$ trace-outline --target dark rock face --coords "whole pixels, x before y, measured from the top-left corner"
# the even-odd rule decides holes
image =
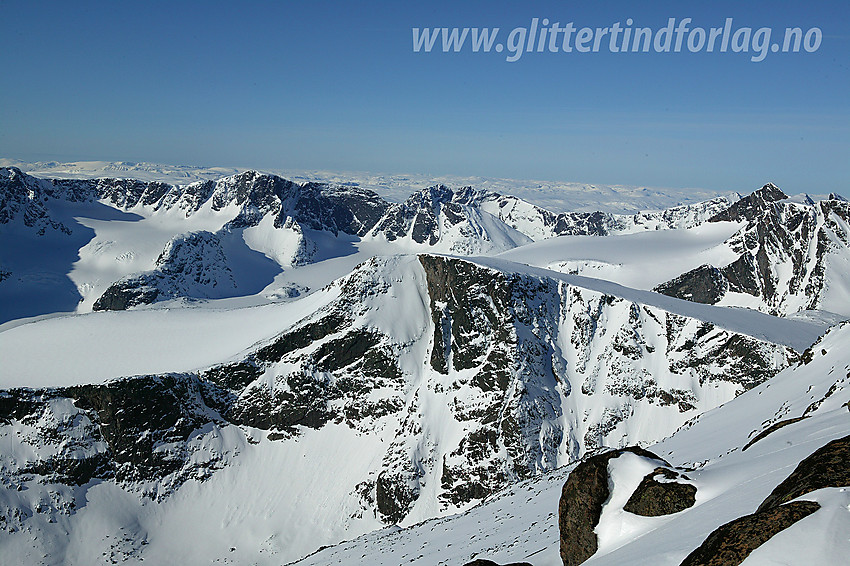
[[[690,484],[680,483],[676,479],[687,479],[677,472],[665,468],[659,467],[643,478],[641,482],[624,507],[624,510],[642,516],[660,516],[676,513],[692,507],[695,503],[696,487]],[[662,475],[667,481],[661,482],[657,478]]]
[[[638,447],[619,449],[594,456],[582,462],[570,474],[563,488],[559,505],[560,553],[564,566],[577,566],[592,556],[598,548],[598,542],[594,530],[599,521],[603,505],[610,495],[609,487],[608,464],[610,460],[628,452],[663,462],[657,455]]]
[[[50,193],[50,182],[35,178],[23,173],[20,169],[13,167],[0,167],[0,224],[6,224],[20,216],[25,226],[38,230],[38,234],[44,234],[47,229],[57,230],[66,234],[72,233],[68,227],[52,218],[44,204]]]
[[[812,491],[827,487],[841,487],[850,485],[850,436],[832,441],[822,447],[800,462],[791,475],[778,485],[759,507],[758,511],[762,511],[789,501]]]
[[[444,185],[437,185],[413,194],[405,202],[389,206],[384,216],[374,228],[376,233],[383,234],[389,241],[393,241],[410,233],[413,240],[418,243],[427,243],[433,246],[439,239],[439,217],[444,207],[450,207],[454,193]]]
[[[452,403],[453,417],[471,425],[460,444],[441,458],[441,500],[456,506],[482,498],[510,482],[532,476],[544,463],[553,462],[557,445],[568,435],[578,457],[580,446],[589,451],[606,443],[606,436],[626,417],[624,412],[612,412],[577,435],[574,430],[555,429],[546,439],[548,445],[541,446],[538,427],[541,418],[552,418],[560,410],[556,392],[558,386],[581,386],[586,396],[602,390],[615,395],[676,407],[680,412],[692,411],[697,401],[689,391],[660,389],[650,373],[626,369],[633,363],[638,367],[648,355],[664,355],[645,342],[641,334],[644,325],[663,325],[659,330],[667,333],[669,344],[665,360],[676,374],[687,374],[722,359],[730,362],[722,378],[749,388],[773,375],[770,359],[757,343],[736,336],[708,339],[715,331],[709,324],[700,329],[691,341],[677,343],[676,337],[687,322],[674,314],[651,314],[634,304],[629,310],[629,319],[622,329],[605,338],[608,355],[617,359],[618,373],[641,375],[633,380],[617,379],[603,385],[596,383],[597,375],[586,365],[593,357],[590,346],[605,311],[622,300],[612,297],[584,297],[580,290],[560,288],[555,281],[493,271],[462,260],[420,254],[418,260],[425,272],[433,331],[428,361],[435,371],[448,376],[455,370],[476,370],[467,377],[446,386],[446,391],[467,387],[480,401]],[[574,324],[569,343],[578,350],[587,349],[586,358],[576,360],[575,382],[567,381],[559,352],[551,344],[561,331],[558,313],[569,312],[569,322]],[[503,447],[510,455],[511,465],[493,457]],[[707,372],[699,382],[715,380],[719,377]],[[404,452],[399,452],[398,466],[405,464]],[[406,477],[405,485],[415,485],[415,477]],[[577,378],[587,376],[583,384]]]
[[[48,459],[38,460],[16,473],[25,476],[41,476],[49,480],[74,485],[82,485],[94,479],[115,479],[120,482],[158,480],[181,471],[187,463],[189,454],[185,444],[192,432],[209,423],[225,423],[213,406],[225,406],[227,395],[192,375],[174,375],[130,377],[102,384],[40,390],[19,389],[0,393],[0,422],[7,424],[15,421],[49,427],[40,436],[42,444],[58,447]]]
[[[64,391],[81,409],[93,411],[104,439],[109,445],[116,477],[120,480],[142,480],[159,478],[179,470],[185,462],[185,449],[157,450],[166,444],[184,444],[193,431],[209,422],[225,422],[212,411],[205,401],[204,384],[194,376],[164,375],[120,380],[97,386],[77,386]]]
[[[134,306],[151,304],[157,301],[161,294],[161,290],[157,287],[158,279],[148,276],[138,276],[113,283],[94,303],[92,309],[96,311],[117,310],[125,310]]]
[[[720,527],[710,534],[706,540],[682,562],[680,566],[736,566],[742,563],[751,552],[763,544],[774,535],[821,508],[818,503],[802,501],[782,505],[739,518]]]
[[[432,256],[423,255],[418,258],[425,271],[434,326],[433,347],[430,358],[432,368],[445,375],[451,371],[478,368],[465,382],[451,385],[456,389],[466,386],[473,388],[481,400],[474,404],[457,403],[452,407],[455,418],[471,423],[470,431],[442,462],[441,486],[444,491],[440,498],[454,506],[486,497],[511,481],[531,477],[537,464],[544,459],[551,461],[561,436],[552,436],[550,445],[542,446],[538,439],[532,440],[525,429],[544,414],[554,416],[558,404],[554,386],[557,378],[552,370],[551,347],[547,345],[548,333],[555,334],[552,320],[546,320],[544,311],[556,312],[557,285],[550,281],[535,280],[488,270],[467,262]],[[509,455],[508,462],[494,458],[502,445]],[[545,301],[545,309],[528,309],[534,300]],[[515,387],[524,393],[512,396],[508,393]]]
[[[270,388],[264,383],[253,383],[266,365],[281,360],[287,354],[310,345],[313,339],[318,340],[326,337],[338,322],[331,316],[287,333],[259,351],[254,357],[235,365],[210,370],[212,378],[234,383],[241,393],[226,415],[235,422],[264,429],[286,430],[297,425],[318,429],[328,422],[345,420],[354,426],[356,422],[369,417],[376,418],[399,411],[403,405],[399,399],[393,398],[374,401],[368,400],[368,393],[377,388],[397,384],[401,377],[401,373],[391,355],[380,343],[379,335],[362,330],[355,330],[323,343],[310,357],[311,371],[294,372],[285,377],[286,388]]]
[[[670,296],[695,302],[707,304],[716,304],[728,290],[729,284],[720,269],[709,265],[703,265],[657,287],[653,291]]]
[[[387,522],[391,523],[398,523],[407,515],[419,494],[418,475],[415,470],[385,470],[379,474],[376,484],[376,507]],[[409,481],[411,477],[415,481]]]
[[[774,202],[789,198],[779,188],[772,184],[768,183],[758,190],[736,202],[726,210],[719,213],[709,219],[710,222],[729,221],[737,222],[754,220],[766,210],[771,207]]]
[[[806,416],[797,417],[783,420],[775,423],[755,436],[742,448],[742,452],[745,451],[757,442],[761,440],[770,434],[786,426],[807,418]]]
[[[575,212],[567,213],[562,213],[558,215],[554,228],[554,232],[558,235],[589,235],[604,236],[609,234],[611,230],[617,226],[617,222],[613,215],[597,211],[598,212],[582,213]]]

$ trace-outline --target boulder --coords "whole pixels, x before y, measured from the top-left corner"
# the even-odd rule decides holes
[[[659,467],[644,477],[624,507],[625,511],[643,516],[661,516],[680,512],[693,506],[697,489],[694,485],[679,482],[674,480],[687,478],[675,471],[663,467]]]
[[[708,536],[705,541],[684,560],[680,566],[736,566],[742,563],[750,553],[776,534],[819,509],[819,503],[802,501],[782,505],[741,517],[719,527]]]
[[[575,566],[585,561],[593,555],[598,548],[598,541],[594,530],[599,521],[603,505],[610,495],[609,488],[608,464],[611,459],[616,458],[627,452],[666,463],[653,453],[638,447],[628,447],[623,449],[615,450],[593,456],[580,463],[570,475],[564,485],[559,505],[560,553],[564,566]]]

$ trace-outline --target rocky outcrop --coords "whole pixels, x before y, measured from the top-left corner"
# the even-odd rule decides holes
[[[666,295],[682,299],[707,304],[716,304],[725,294],[729,289],[729,283],[722,270],[709,265],[703,265],[658,286],[652,290]]]
[[[773,204],[788,198],[780,189],[771,183],[769,183],[733,204],[723,211],[718,213],[709,219],[709,222],[729,221],[734,222],[753,221],[760,217],[765,211],[773,209],[777,205]]]
[[[599,521],[604,504],[610,496],[608,466],[609,461],[628,452],[647,458],[664,462],[657,455],[638,447],[629,447],[592,456],[580,463],[570,474],[562,490],[558,511],[560,538],[560,553],[564,566],[576,566],[584,562],[594,554],[598,548],[598,540],[594,530]]]
[[[742,452],[747,450],[757,442],[763,439],[774,432],[784,427],[796,423],[808,417],[802,416],[782,420],[775,423],[759,433],[754,437],[742,448]]]
[[[821,507],[818,503],[803,501],[782,505],[739,518],[723,525],[711,533],[705,541],[682,562],[680,566],[739,566],[751,552],[766,542],[776,534],[816,511]]]
[[[45,205],[49,192],[49,182],[28,175],[14,167],[2,167],[0,171],[0,224],[7,224],[18,218],[25,226],[36,230],[39,235],[43,235],[48,229],[68,234],[72,231],[63,223],[52,218]]]
[[[756,307],[771,314],[786,315],[805,309],[823,308],[832,257],[846,257],[850,251],[850,232],[846,229],[850,218],[850,202],[838,199],[830,199],[816,203],[809,199],[804,203],[791,202],[783,192],[773,185],[768,184],[711,217],[708,222],[730,221],[744,223],[743,227],[725,242],[738,256],[733,262],[719,266],[704,265],[656,287],[657,292],[685,299],[714,305],[730,293],[740,293],[757,297]],[[753,306],[753,301],[749,298],[743,302],[749,307]],[[828,309],[841,309],[842,305],[831,304]]]
[[[124,310],[141,305],[151,304],[160,299],[162,293],[158,285],[160,278],[142,275],[124,279],[110,285],[107,289],[94,303],[92,307],[94,311]],[[174,298],[169,293],[166,298]]]
[[[775,488],[759,507],[757,511],[762,511],[789,501],[821,488],[850,486],[850,435],[830,442],[813,453],[802,461],[789,476]]]
[[[652,517],[667,515],[680,512],[694,506],[697,489],[694,485],[677,481],[690,479],[675,470],[660,467],[644,477],[623,508],[625,511],[639,515]]]
[[[200,231],[176,236],[169,241],[157,259],[155,270],[127,277],[112,284],[93,305],[93,310],[124,310],[131,307],[179,297],[200,298],[216,298],[232,295],[236,290],[236,284],[222,247],[219,235],[204,231]]]

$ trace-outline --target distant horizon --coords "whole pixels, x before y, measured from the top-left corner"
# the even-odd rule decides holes
[[[752,187],[715,190],[698,187],[661,187],[632,184],[589,182],[569,180],[521,179],[473,175],[434,174],[411,172],[394,173],[390,172],[266,167],[262,168],[215,164],[199,165],[172,163],[141,162],[128,160],[83,159],[75,161],[63,161],[55,159],[24,160],[0,155],[0,166],[17,166],[34,175],[52,178],[91,178],[117,176],[109,171],[108,167],[123,166],[128,168],[127,178],[166,182],[172,184],[185,184],[201,180],[213,180],[251,170],[280,176],[296,182],[317,182],[341,185],[352,184],[373,190],[389,201],[401,202],[414,192],[438,184],[443,184],[454,190],[467,186],[517,197],[553,212],[585,212],[599,210],[615,214],[630,214],[639,211],[660,210],[680,205],[690,205],[719,197],[746,196],[768,184],[774,184],[792,200],[807,196],[816,201],[825,200],[832,192],[847,200],[847,195],[837,191],[823,192],[803,191],[781,186],[769,180]],[[640,207],[644,193],[647,200],[659,204],[654,207]],[[614,204],[617,198],[624,200],[618,205]],[[607,195],[603,192],[611,190],[614,194]]]

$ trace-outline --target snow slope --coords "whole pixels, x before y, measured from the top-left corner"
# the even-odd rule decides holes
[[[334,291],[323,294],[315,294],[295,302],[229,309],[176,305],[172,308],[143,309],[61,316],[15,327],[0,334],[0,356],[4,361],[0,370],[0,388],[29,387],[53,387],[102,382],[120,376],[190,371],[213,365],[229,358],[301,319],[332,300]]]
[[[717,264],[733,261],[738,256],[724,243],[741,228],[741,224],[728,222],[700,224],[693,228],[681,230],[664,230],[612,235],[602,238],[590,236],[561,236],[536,242],[501,253],[498,257],[513,261],[563,272],[612,281],[628,287],[649,290],[661,283],[706,263]]]
[[[613,497],[602,513],[611,515],[597,532],[605,542],[598,553],[585,563],[593,566],[677,565],[719,525],[752,512],[780,481],[804,458],[834,438],[850,435],[850,419],[847,412],[850,395],[850,356],[843,346],[850,338],[850,324],[832,329],[816,346],[811,362],[787,369],[768,382],[707,413],[665,440],[648,448],[677,466],[695,468],[687,473],[698,487],[696,506],[671,516],[642,519],[611,507],[623,502]],[[325,566],[365,561],[376,566],[409,563],[419,565],[460,564],[478,557],[502,563],[527,560],[536,566],[559,566],[557,510],[561,489],[572,465],[516,485],[462,514],[430,521],[402,530],[387,528],[322,551],[295,564],[302,566]],[[823,508],[769,540],[744,561],[748,566],[782,564],[841,564],[850,551],[850,487],[820,490],[799,499],[820,501]],[[804,415],[809,407],[808,418],[780,429],[742,451],[752,437],[780,419]],[[627,487],[642,470],[622,470],[615,478],[614,490]]]
[[[337,296],[339,288],[332,286],[326,290],[292,302],[239,308],[191,307],[176,305],[172,308],[92,313],[52,318],[10,328],[0,334],[0,355],[5,361],[0,370],[0,388],[61,386],[79,383],[97,383],[114,377],[155,373],[191,371],[222,362],[321,308]],[[689,302],[596,279],[560,273],[497,259],[475,258],[475,263],[502,271],[554,279],[579,288],[590,290],[713,324],[731,331],[804,351],[828,328],[828,323],[806,320],[778,318],[751,310],[725,308]],[[51,352],[50,356],[38,355],[45,349]]]

